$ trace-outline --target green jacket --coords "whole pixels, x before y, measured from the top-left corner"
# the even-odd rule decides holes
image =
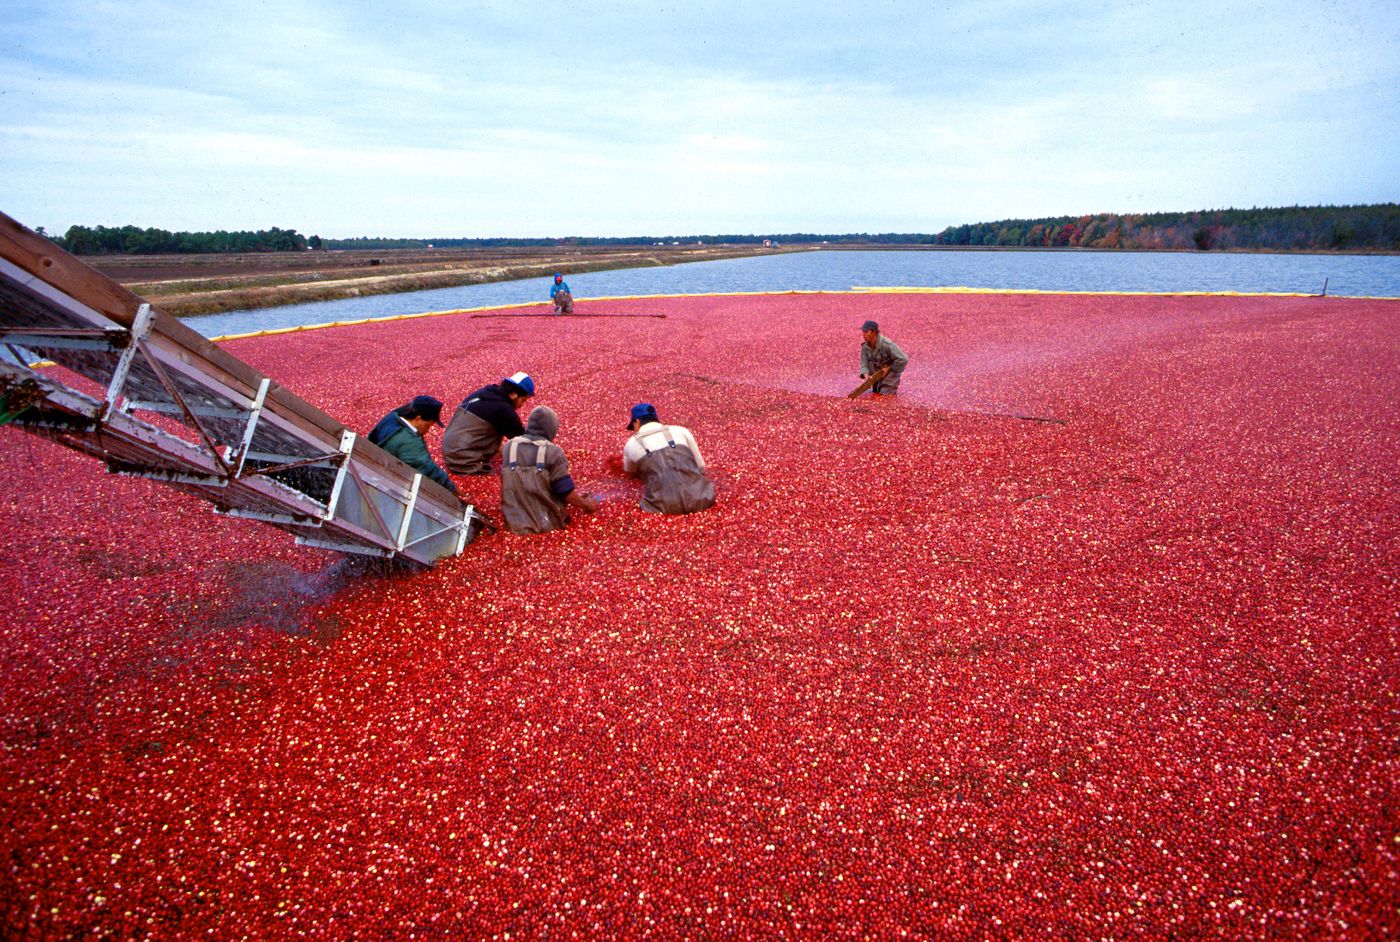
[[[379,443],[379,447],[421,473],[455,493],[458,489],[447,473],[432,460],[423,437],[400,419],[399,427],[391,432]]]

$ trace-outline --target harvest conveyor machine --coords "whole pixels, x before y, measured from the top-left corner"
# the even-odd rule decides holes
[[[102,460],[111,473],[151,478],[211,502],[217,514],[263,521],[295,535],[298,544],[429,564],[462,551],[485,520],[455,496],[195,332],[5,215],[0,213],[0,347],[9,356],[0,356],[0,424],[10,424]],[[63,369],[35,369],[27,364],[41,356]]]

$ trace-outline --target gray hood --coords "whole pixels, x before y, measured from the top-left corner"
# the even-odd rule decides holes
[[[530,412],[525,428],[525,435],[541,436],[552,442],[558,433],[559,421],[557,414],[550,408],[546,406],[537,406]]]

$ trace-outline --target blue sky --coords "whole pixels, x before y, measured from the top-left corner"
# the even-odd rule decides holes
[[[965,222],[1045,215],[1400,201],[1400,2],[1055,2],[1004,0],[848,3],[480,2],[5,0],[0,6],[0,212],[60,234],[72,224],[153,226],[173,230],[292,228],[321,236],[525,236],[930,231]]]

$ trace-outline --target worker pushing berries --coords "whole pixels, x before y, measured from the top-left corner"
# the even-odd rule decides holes
[[[868,389],[875,395],[896,395],[903,372],[908,363],[908,358],[892,340],[880,333],[879,324],[873,320],[866,320],[861,327],[863,342],[860,348],[860,373],[863,383],[847,396],[855,399]]]

